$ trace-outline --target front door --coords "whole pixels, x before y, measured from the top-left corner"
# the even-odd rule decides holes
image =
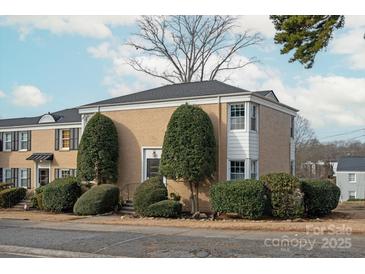
[[[38,180],[39,186],[43,186],[49,183],[49,169],[45,168],[41,168],[38,170],[39,172]]]
[[[160,147],[155,147],[157,148],[144,148],[143,151],[143,162],[142,177],[142,181],[152,177],[160,175],[159,174],[159,169],[161,154],[162,151]]]

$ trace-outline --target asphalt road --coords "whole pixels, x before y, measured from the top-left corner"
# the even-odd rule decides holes
[[[6,258],[19,257],[138,257],[256,257],[365,257],[365,235],[307,235],[303,233],[290,233],[214,230],[158,227],[140,227],[109,225],[93,225],[74,222],[58,223],[51,223],[14,220],[2,220],[0,222],[0,257]]]

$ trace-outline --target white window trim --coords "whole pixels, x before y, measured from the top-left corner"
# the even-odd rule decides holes
[[[28,178],[28,170],[25,168],[21,168],[19,169],[18,180],[18,187],[20,187],[27,188]],[[21,181],[22,179],[26,179],[26,184],[25,186],[21,186]],[[25,171],[26,177],[24,178],[22,178],[22,171]]]
[[[28,151],[28,146],[29,138],[28,134],[29,135],[27,131],[20,131],[19,133],[19,137],[18,144],[19,150],[17,151]],[[25,149],[21,149],[21,143],[24,142],[25,142],[25,141],[21,139],[22,133],[26,133],[27,138],[26,141],[26,147]]]
[[[228,105],[228,130],[231,132],[242,132],[247,130],[247,106],[246,102],[237,102]],[[243,115],[244,121],[244,125],[243,129],[231,129],[231,107],[234,105],[243,105],[244,107],[244,117]]]
[[[141,182],[144,182],[146,179],[146,174],[145,170],[147,166],[147,157],[145,160],[145,151],[148,150],[161,150],[161,154],[162,152],[162,146],[142,146],[141,149]],[[166,179],[167,178],[163,177],[163,181],[165,184],[166,186]]]
[[[12,140],[12,136],[11,132],[6,132],[5,134],[4,132],[3,143],[3,151],[7,152],[12,151],[11,148]],[[10,143],[10,149],[7,149],[6,147],[6,143]],[[5,136],[10,136],[10,140],[8,141],[7,141]]]
[[[69,172],[68,178],[69,177],[71,176],[71,169],[69,168],[64,168],[59,170],[59,175],[58,173],[60,179],[61,178],[66,178],[68,177],[63,177],[62,172],[65,171]]]
[[[10,180],[11,178],[11,168],[3,168],[3,182],[6,183],[6,171],[9,171],[10,173]]]
[[[348,173],[348,182],[351,183],[356,183],[357,178],[356,173]],[[354,176],[354,180],[351,180],[350,182],[349,176],[350,178],[350,174],[353,174]]]
[[[250,173],[250,179],[252,179],[252,168],[251,170],[252,166],[252,162],[255,161],[256,161],[256,178],[253,178],[257,180],[259,179],[259,161],[256,159],[250,159],[250,168],[249,173],[250,171],[249,175]]]
[[[258,122],[259,118],[258,116],[259,108],[258,104],[250,102],[250,106],[249,119],[249,128],[250,132],[257,133],[258,133],[258,125],[259,127]],[[256,109],[255,126],[256,130],[252,130],[251,127],[251,120],[253,117],[252,118],[253,110],[253,109],[254,105]]]
[[[69,129],[61,129],[60,132],[59,141],[60,139],[60,144],[59,146],[61,151],[68,151],[70,150],[71,140],[71,130]],[[63,132],[65,131],[69,131],[69,147],[63,147]]]
[[[244,162],[244,178],[241,179],[243,180],[247,179],[247,160],[249,159],[228,159],[227,162],[227,180],[234,180],[231,177],[231,161],[235,161]]]
[[[354,194],[354,198],[352,199],[357,199],[357,192],[355,191],[348,191],[348,199],[350,199],[350,192],[353,192]]]

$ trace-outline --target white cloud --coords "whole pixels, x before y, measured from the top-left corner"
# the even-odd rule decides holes
[[[12,97],[13,95],[12,102],[13,104],[19,106],[26,106],[37,107],[45,104],[50,101],[50,97],[42,93],[40,89],[34,86],[28,85],[21,85],[15,87],[12,92]]]
[[[273,24],[268,15],[248,15],[246,16],[241,16],[239,17],[240,29],[246,30],[250,30],[252,32],[259,32],[263,36],[266,38],[273,38],[275,34],[275,29]]]
[[[6,93],[1,90],[0,91],[0,98],[2,98],[6,96],[5,94]]]
[[[1,18],[0,25],[16,26],[18,29],[20,39],[25,39],[28,34],[34,29],[47,30],[56,34],[76,34],[88,37],[99,38],[107,38],[112,36],[111,26],[119,26],[131,24],[135,22],[135,16],[7,16]]]
[[[347,56],[347,62],[350,68],[357,70],[365,70],[365,41],[364,37],[365,31],[365,16],[345,16],[345,27],[347,31],[339,35],[335,35],[333,41],[331,41],[330,52],[334,54],[339,54]]]

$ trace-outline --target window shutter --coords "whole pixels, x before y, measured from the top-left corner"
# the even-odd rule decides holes
[[[14,187],[17,187],[18,185],[18,179],[19,175],[18,177],[19,169],[17,168],[11,168],[11,180]]]
[[[79,144],[79,140],[80,130],[81,129],[77,128],[75,130],[75,139],[74,137],[75,150],[78,150]]]
[[[18,151],[19,149],[19,132],[15,132],[14,135],[15,136],[14,147],[15,149],[13,150]]]
[[[72,150],[76,150],[78,149],[79,129],[77,128],[73,128],[71,129],[70,130],[70,149]]]
[[[31,168],[27,168],[27,188],[30,189],[31,189]]]
[[[4,133],[0,132],[0,151],[3,151],[3,134]]]
[[[28,142],[27,145],[27,150],[30,151],[31,151],[31,133],[33,132],[29,131],[27,133]]]
[[[60,140],[60,129],[56,129],[55,132],[55,150],[59,150]]]
[[[59,172],[60,170],[59,169],[55,169],[55,174],[54,175],[55,179],[58,179],[59,177]]]
[[[0,168],[0,183],[3,182],[3,168]]]

